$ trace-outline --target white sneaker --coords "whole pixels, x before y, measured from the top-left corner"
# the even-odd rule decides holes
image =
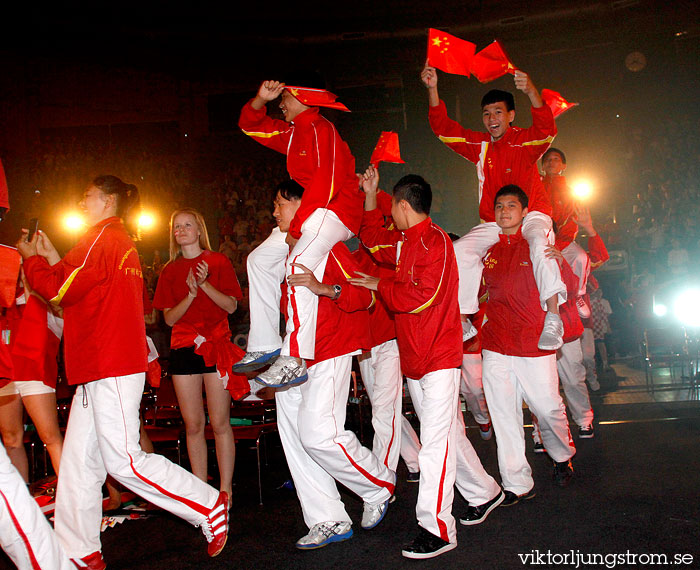
[[[353,533],[350,523],[346,522],[329,521],[327,522],[318,523],[311,528],[308,534],[298,540],[295,545],[299,549],[308,550],[321,548],[333,542],[338,542],[346,540],[352,537]]]
[[[538,342],[538,348],[541,350],[558,350],[563,344],[563,324],[560,315],[547,311],[542,332]]]
[[[592,391],[597,391],[600,389],[600,385],[597,379],[597,378],[594,377],[588,380],[588,382],[589,386]]]
[[[576,304],[579,316],[583,319],[587,319],[591,317],[591,310],[589,306],[586,302],[584,297],[581,296],[576,299]]]
[[[373,505],[365,502],[363,508],[363,513],[361,523],[361,527],[366,530],[369,530],[377,526],[383,519],[386,513],[390,499],[389,500]]]
[[[466,320],[462,320],[463,336],[463,341],[469,340],[478,334],[478,332],[471,322],[471,320],[467,318]]]
[[[286,356],[280,356],[270,368],[255,378],[256,381],[266,386],[276,388],[290,386],[305,382],[308,378],[307,368],[305,362],[298,363],[296,357]]]
[[[233,367],[233,372],[247,372],[256,370],[263,367],[268,364],[272,364],[280,354],[280,349],[269,351],[254,351],[246,352],[242,359],[237,362]]]

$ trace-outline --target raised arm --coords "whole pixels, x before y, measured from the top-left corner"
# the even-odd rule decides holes
[[[434,107],[438,106],[440,101],[437,84],[438,84],[437,70],[429,64],[429,60],[426,59],[425,65],[421,73],[421,80],[427,89],[428,91],[429,106]]]

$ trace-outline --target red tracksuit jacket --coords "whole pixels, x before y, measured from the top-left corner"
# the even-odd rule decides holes
[[[479,184],[479,216],[485,222],[494,222],[494,198],[499,189],[508,184],[515,184],[524,190],[529,199],[529,211],[537,211],[551,215],[551,208],[537,168],[537,161],[550,145],[557,132],[551,109],[546,104],[539,108],[531,108],[533,123],[529,129],[510,127],[499,141],[492,141],[490,134],[466,129],[448,117],[444,102],[440,101],[438,106],[429,108],[429,119],[431,127],[438,138],[451,149],[476,165]]]
[[[360,191],[355,169],[355,161],[347,145],[340,137],[334,125],[320,114],[318,108],[314,107],[299,114],[292,123],[273,119],[267,116],[266,109],[256,110],[248,103],[242,109],[238,125],[243,132],[265,146],[287,155],[287,169],[292,179],[304,187],[304,195],[300,206],[289,228],[292,237],[299,238],[303,222],[318,208],[327,208],[335,212],[346,227],[354,233],[358,233],[363,210],[364,194]]]
[[[449,236],[429,218],[403,232],[383,229],[383,215],[377,209],[365,213],[360,234],[361,241],[379,262],[394,263],[396,267],[394,277],[380,279],[378,290],[387,307],[394,314],[402,371],[408,378],[419,379],[432,371],[460,367],[462,360],[462,331],[458,302],[458,272],[453,247]]]
[[[69,384],[80,384],[99,379],[147,371],[147,349],[143,309],[143,282],[138,253],[119,218],[113,217],[104,220],[89,229],[74,248],[56,265],[50,266],[42,256],[32,256],[24,261],[24,270],[31,286],[43,297],[64,308],[64,343],[66,372]]]
[[[487,320],[482,329],[482,347],[487,350],[510,356],[529,357],[537,357],[552,354],[554,351],[541,351],[537,346],[540,334],[544,324],[545,312],[540,305],[539,294],[533,272],[529,246],[519,230],[515,235],[499,235],[499,242],[492,247],[484,258],[483,280],[489,297],[484,306]]]
[[[542,177],[542,181],[549,200],[552,207],[552,220],[557,224],[557,239],[562,241],[566,245],[574,240],[578,231],[578,226],[574,219],[574,201],[569,187],[567,186],[565,177],[559,175]]]

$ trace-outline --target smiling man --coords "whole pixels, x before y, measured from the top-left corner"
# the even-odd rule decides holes
[[[509,184],[519,185],[528,197],[530,206],[529,213],[523,223],[522,234],[529,244],[541,305],[548,312],[538,343],[542,349],[555,350],[562,345],[563,326],[558,313],[558,305],[566,301],[566,292],[557,263],[545,257],[545,249],[555,241],[552,230],[551,208],[537,168],[537,160],[548,147],[557,132],[551,110],[543,102],[538,90],[526,73],[516,69],[514,79],[516,88],[526,94],[531,102],[532,126],[526,129],[511,126],[516,116],[513,94],[505,91],[491,90],[483,98],[481,103],[484,132],[471,131],[448,117],[444,102],[439,99],[437,71],[427,62],[420,77],[428,90],[430,126],[439,139],[454,151],[476,165],[479,184],[479,214],[483,222],[454,244],[460,276],[459,298],[461,314],[468,316],[478,311],[478,292],[482,267],[481,260],[489,248],[498,241],[499,227],[495,224],[494,201],[497,190]]]

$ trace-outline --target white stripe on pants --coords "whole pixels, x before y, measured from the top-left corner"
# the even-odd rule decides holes
[[[402,430],[400,425],[401,419],[403,376],[401,370],[397,341],[393,339],[371,348],[370,352],[359,355],[358,361],[363,383],[369,397],[372,407],[372,424],[374,431],[374,436],[372,450],[382,463],[395,472],[397,467],[401,448]]]
[[[462,413],[459,404],[459,370],[455,368],[430,372],[419,380],[407,380],[415,410],[420,420],[421,448],[419,453],[420,481],[416,511],[419,526],[451,543],[456,541],[455,520],[451,512],[455,485],[470,505],[478,506],[494,498],[500,490],[498,484],[485,470],[466,436]]]
[[[22,477],[12,464],[5,450],[4,446],[0,445],[0,545],[19,570],[70,570],[75,568],[63,551],[48,521],[29,492]]]
[[[586,383],[586,374],[580,340],[576,339],[563,345],[557,352],[557,367],[560,379],[572,417],[579,427],[587,427],[592,424],[594,416]]]
[[[393,493],[396,476],[374,456],[371,451],[362,446],[354,433],[345,428],[346,410],[350,386],[352,355],[346,355],[317,363],[308,370],[308,379],[304,384],[276,391],[278,429],[289,467],[301,505],[305,523],[310,528],[315,524],[327,521],[350,521],[337,489],[336,480],[360,496],[363,501],[374,504],[388,500]]]
[[[270,351],[278,349],[282,346],[282,338],[280,334],[280,318],[281,284],[284,280],[286,269],[285,261],[289,252],[289,247],[285,241],[287,235],[275,227],[267,239],[252,251],[247,258],[247,271],[249,286],[250,329],[248,337],[247,351]]]
[[[498,242],[500,229],[494,221],[476,225],[468,234],[453,243],[459,271],[459,295],[460,313],[465,314],[475,314],[478,310],[478,295],[483,267],[482,260],[489,248]],[[559,267],[557,261],[546,257],[544,252],[546,247],[554,243],[551,218],[541,212],[531,211],[525,216],[522,226],[522,235],[528,241],[535,279],[539,291],[542,308],[546,311],[546,300],[556,294],[559,294],[559,305],[566,300],[566,289],[562,281]]]
[[[560,395],[554,354],[538,357],[526,357],[508,356],[483,349],[483,377],[484,389],[496,438],[499,469],[504,489],[519,495],[528,492],[534,485],[531,469],[526,458],[522,405],[523,399],[538,419],[544,446],[554,461],[562,462],[571,458],[575,452],[569,429],[564,405]]]
[[[461,369],[461,374],[460,393],[464,397],[468,409],[472,414],[475,420],[479,424],[486,424],[490,423],[490,416],[483,389],[482,372],[481,354],[464,354]]]
[[[590,259],[587,253],[574,240],[566,247],[561,252],[566,261],[569,263],[574,273],[579,279],[579,287],[577,295],[582,297],[586,292],[586,287],[590,273]]]
[[[101,549],[100,542],[100,525],[102,517],[102,487],[107,474],[151,503],[172,513],[195,525],[200,524],[216,503],[219,493],[189,472],[157,454],[148,454],[139,447],[140,427],[139,409],[144,387],[145,373],[139,373],[120,377],[100,379],[78,387],[73,400],[62,453],[56,499],[55,522],[56,533],[69,558],[81,558]]]
[[[302,226],[302,234],[290,255],[287,262],[286,275],[303,272],[299,268],[293,267],[292,263],[301,264],[313,272],[318,281],[322,281],[328,254],[337,243],[350,239],[354,235],[340,220],[335,212],[320,207],[308,217]],[[313,359],[315,352],[315,339],[318,304],[318,297],[306,287],[289,287],[288,318],[281,354],[306,359]]]

